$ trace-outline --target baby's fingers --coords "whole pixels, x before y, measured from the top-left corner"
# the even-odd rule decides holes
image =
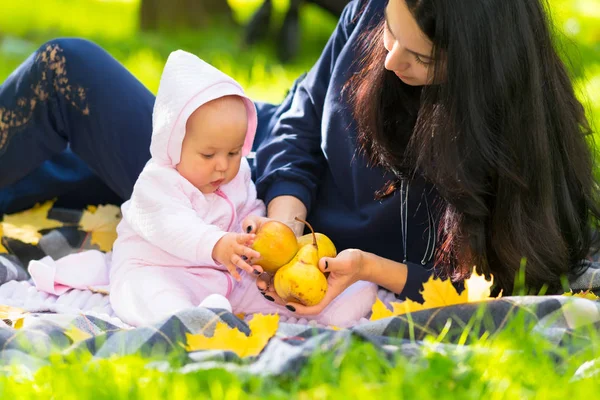
[[[241,233],[236,236],[237,243],[245,245],[252,245],[252,244],[256,238],[256,234],[245,234]]]
[[[242,278],[241,277],[241,276],[237,270],[237,268],[235,264],[227,264],[226,267],[229,272],[234,278],[237,282],[240,282]]]
[[[231,257],[231,263],[247,272],[247,273],[257,275],[259,275],[263,272],[258,270],[251,266],[237,254],[233,254]]]
[[[235,248],[235,253],[241,257],[244,261],[252,260],[252,259],[256,260],[260,258],[260,253],[242,244],[238,244]]]

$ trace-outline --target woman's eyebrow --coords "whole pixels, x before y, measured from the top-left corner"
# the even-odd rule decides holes
[[[391,27],[388,21],[387,12],[387,8],[385,8],[384,11],[384,15],[385,23],[389,32],[395,40],[397,40],[396,36],[391,29]],[[405,48],[405,50],[421,58],[432,60],[434,58],[429,55],[422,54],[412,50]]]

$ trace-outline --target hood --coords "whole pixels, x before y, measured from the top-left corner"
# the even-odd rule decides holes
[[[257,115],[254,103],[247,97],[239,84],[230,77],[194,55],[180,50],[171,53],[164,67],[153,111],[153,130],[150,150],[153,160],[162,165],[175,166],[180,162],[182,144],[185,133],[185,129],[188,118],[197,108],[210,101],[228,95],[236,95],[241,97],[245,102],[248,118],[248,127],[244,144],[242,150],[242,155],[246,156],[250,152],[256,131],[257,121]]]

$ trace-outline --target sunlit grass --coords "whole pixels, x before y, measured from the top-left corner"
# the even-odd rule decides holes
[[[276,60],[273,43],[262,43],[249,50],[241,47],[242,26],[260,4],[260,0],[231,0],[238,26],[218,26],[217,22],[199,32],[172,32],[168,34],[147,34],[138,31],[138,0],[103,0],[28,0],[27,5],[15,0],[3,3],[0,21],[0,82],[43,42],[56,37],[70,36],[85,37],[98,43],[121,62],[152,91],[156,92],[164,63],[171,50],[180,48],[194,53],[231,75],[245,87],[250,96],[258,100],[277,102],[281,100],[295,78],[310,68],[318,56],[335,24],[335,19],[324,11],[310,4],[302,8],[302,43],[299,56],[293,63],[283,66]],[[276,37],[288,0],[276,0],[274,5],[276,10],[270,36]]]
[[[426,338],[421,345],[422,353],[409,358],[398,352],[391,360],[370,344],[354,339],[346,352],[343,343],[337,351],[315,353],[307,365],[299,371],[276,377],[261,378],[213,366],[185,373],[174,362],[171,368],[164,362],[158,364],[137,356],[117,357],[105,360],[55,357],[52,363],[31,375],[24,369],[15,366],[10,377],[0,377],[0,398],[13,399],[183,399],[200,398],[223,399],[378,399],[382,398],[419,399],[545,399],[586,398],[600,389],[598,376],[575,375],[581,365],[600,356],[600,339],[592,329],[578,332],[592,336],[592,342],[581,347],[580,336],[565,340],[562,346],[557,346],[534,331],[526,313],[517,314],[500,334],[481,334],[487,316],[482,312],[471,325],[463,341],[470,346],[449,345],[449,340],[465,328],[450,325],[445,335]]]

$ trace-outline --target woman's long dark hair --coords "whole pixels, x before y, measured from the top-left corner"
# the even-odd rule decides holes
[[[441,211],[440,229],[442,240],[437,252],[436,265],[455,279],[465,278],[474,264],[486,274],[491,273],[505,293],[510,293],[523,258],[527,287],[540,290],[545,284],[552,293],[562,289],[561,278],[573,273],[592,245],[592,229],[600,213],[593,169],[593,154],[588,142],[591,132],[582,106],[576,98],[570,78],[554,47],[548,20],[542,0],[404,0],[420,28],[433,43],[433,84],[419,88],[406,85],[392,72],[383,69],[386,52],[382,43],[383,22],[364,36],[365,51],[360,72],[348,84],[359,129],[358,142],[372,162],[402,175],[421,174],[434,185],[446,202]]]

